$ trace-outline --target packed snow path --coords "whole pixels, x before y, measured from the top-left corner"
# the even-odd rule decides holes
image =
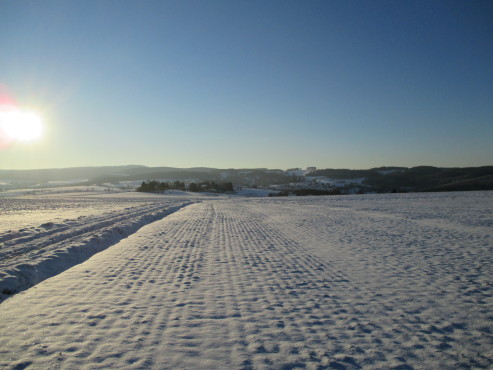
[[[87,261],[3,302],[0,306],[0,365],[15,368],[86,368],[188,368],[331,368],[340,369],[487,368],[493,366],[492,299],[492,227],[457,222],[446,214],[436,216],[448,208],[437,201],[438,210],[429,220],[409,207],[398,216],[387,203],[373,208],[334,202],[326,198],[305,200],[218,200],[194,204],[151,224]]]

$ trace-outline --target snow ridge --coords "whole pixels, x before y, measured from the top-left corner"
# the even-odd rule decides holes
[[[0,302],[14,294],[31,287],[48,278],[56,275],[80,263],[134,233],[145,225],[158,220],[193,203],[193,201],[182,201],[165,208],[168,204],[153,204],[126,208],[120,211],[93,217],[80,217],[75,220],[68,220],[59,223],[47,222],[38,227],[44,231],[31,232],[25,230],[0,234],[1,251],[0,256]]]

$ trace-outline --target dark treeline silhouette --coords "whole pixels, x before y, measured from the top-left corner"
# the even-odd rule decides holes
[[[194,182],[188,184],[188,185],[183,182],[179,181],[169,182],[160,182],[155,180],[147,182],[143,181],[141,185],[137,189],[137,191],[142,192],[162,192],[168,190],[179,190],[183,191],[187,190],[193,192],[217,192],[221,193],[226,192],[230,192],[234,191],[233,185],[231,182],[215,183],[214,181]]]
[[[362,184],[368,188],[368,191],[375,191],[384,193],[389,192],[393,192],[410,191],[414,192],[425,191],[458,191],[481,190],[493,190],[493,166],[472,167],[460,168],[443,168],[428,166],[419,166],[414,168],[396,167],[383,167],[366,170],[331,169],[319,170],[311,172],[309,176],[324,176],[335,179],[364,178]]]

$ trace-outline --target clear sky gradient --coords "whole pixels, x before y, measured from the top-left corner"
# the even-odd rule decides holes
[[[0,92],[10,95],[19,106],[40,111],[46,124],[43,139],[37,143],[13,145],[0,151],[0,169],[18,169],[135,164],[154,166],[237,168],[282,168],[314,166],[321,168],[367,168],[385,165],[411,166],[428,165],[451,167],[493,165],[493,2],[489,0],[358,1],[344,0],[314,1],[149,0],[19,1],[0,0]]]

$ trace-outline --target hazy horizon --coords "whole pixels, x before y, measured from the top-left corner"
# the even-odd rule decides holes
[[[360,170],[368,170],[376,168],[404,168],[427,167],[433,167],[446,169],[449,168],[467,168],[490,167],[493,165],[469,166],[434,166],[427,164],[422,164],[414,166],[383,165],[362,168],[334,167],[303,166],[299,167],[293,166],[284,168],[259,166],[260,167],[222,167],[200,166],[181,167],[162,165],[164,166],[150,166],[138,164],[124,164],[122,165],[96,165],[60,167],[35,168],[29,169],[17,169],[13,168],[9,169],[0,168],[0,171],[27,171],[58,170],[82,168],[129,167],[163,168],[168,168],[182,170],[204,169],[221,170],[253,170],[257,169],[276,170],[288,171],[294,169],[307,170],[308,167],[314,167],[318,170],[330,169]]]
[[[362,170],[385,167],[401,167],[405,168],[422,167],[453,168],[468,168],[493,166],[493,161],[492,161],[477,165],[458,165],[450,164],[445,166],[426,163],[420,163],[411,165],[389,164],[380,164],[363,167],[364,166],[349,167],[339,166],[335,164],[332,166],[316,166],[311,164],[307,165],[276,167],[271,167],[263,165],[253,166],[230,166],[226,167],[206,165],[191,165],[182,167],[168,164],[149,165],[145,164],[130,164],[126,163],[120,164],[86,164],[62,166],[27,168],[13,168],[0,167],[0,170],[10,171],[37,170],[62,169],[74,168],[109,167],[144,166],[143,167],[155,168],[162,167],[182,169],[207,168],[216,169],[253,169],[286,170],[297,168],[304,170],[308,167],[315,167],[318,169],[339,169]]]
[[[152,167],[270,168],[281,169],[300,167],[367,169],[383,166],[413,167],[423,165],[442,167],[473,167],[493,165],[493,2],[460,0],[399,2],[383,1],[264,1],[106,1],[62,2],[53,0],[0,2],[0,114],[4,103],[39,113],[45,127],[39,140],[4,139],[0,121],[0,169],[34,169],[126,165],[131,162]]]

